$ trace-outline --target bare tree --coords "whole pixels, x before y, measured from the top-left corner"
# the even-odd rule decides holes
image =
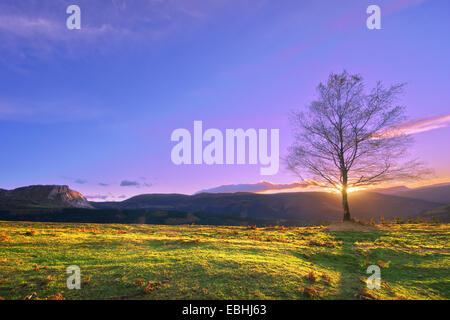
[[[413,141],[411,137],[396,127],[405,119],[403,106],[394,105],[405,84],[396,84],[387,88],[380,82],[369,92],[365,93],[365,84],[360,75],[352,75],[345,71],[340,74],[331,74],[326,84],[320,83],[317,88],[318,98],[310,104],[306,112],[293,112],[292,119],[295,135],[295,141],[288,151],[287,166],[303,180],[310,179],[316,180],[320,186],[335,189],[341,193],[344,215],[344,220],[350,220],[350,212],[347,193],[350,188],[372,185],[395,180],[404,181],[426,173],[426,169],[416,160],[407,160],[407,150]]]

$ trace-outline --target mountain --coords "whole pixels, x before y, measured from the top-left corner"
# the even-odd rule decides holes
[[[438,184],[440,185],[435,185],[417,188],[412,189],[408,190],[400,191],[393,193],[395,196],[418,199],[437,203],[444,204],[450,204],[450,184]]]
[[[195,194],[206,193],[225,193],[248,192],[276,191],[298,189],[303,188],[303,189],[313,185],[312,183],[308,182],[296,182],[288,184],[276,184],[269,182],[265,181],[261,181],[257,183],[245,184],[238,184],[222,185],[217,187],[201,190]]]
[[[267,219],[277,221],[297,221],[303,223],[340,220],[342,216],[341,199],[339,194],[324,192],[306,192],[267,194],[247,193],[204,193],[192,195],[174,194],[142,194],[120,202],[88,202],[84,196],[66,186],[50,185],[36,185],[9,190],[0,189],[0,210],[6,210],[14,215],[19,214],[25,210],[43,213],[53,211],[48,209],[73,208],[115,210],[111,215],[119,215],[118,221],[129,214],[133,216],[140,213],[128,213],[132,210],[142,211],[151,210],[183,212],[185,214],[196,214],[201,213],[226,216],[232,219]],[[445,185],[428,190],[424,188],[397,192],[403,196],[363,191],[351,193],[349,197],[351,213],[355,217],[362,219],[378,218],[382,216],[391,219],[397,216],[404,217],[417,215],[438,207],[443,203],[411,198],[402,195],[406,192],[418,191],[423,192],[427,195],[439,195],[439,199],[445,198]],[[82,213],[74,212],[75,216],[79,214],[85,219],[86,215],[101,215],[101,210],[92,213],[88,210]]]
[[[411,189],[405,186],[398,186],[394,187],[382,188],[371,189],[370,191],[384,194],[395,194],[399,192],[412,190]]]
[[[310,222],[341,220],[342,216],[341,199],[339,194],[323,192],[299,192],[295,193],[260,194],[250,193],[231,193],[213,194],[205,193],[192,195],[172,194],[145,194],[136,196],[121,202],[90,203],[96,208],[113,209],[147,209],[174,210],[194,213],[199,212],[207,212],[213,214],[226,214],[252,218],[277,220],[282,219]],[[440,205],[432,202],[370,192],[356,192],[349,195],[350,207],[353,216],[366,219],[383,217],[391,219],[397,216],[403,217],[416,215]]]
[[[43,208],[94,208],[83,195],[76,191],[69,189],[69,187],[65,185],[34,185],[10,190],[0,189],[0,209],[20,209]]]

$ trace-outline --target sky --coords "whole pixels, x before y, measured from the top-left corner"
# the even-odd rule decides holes
[[[379,79],[386,84],[408,83],[400,103],[406,107],[409,120],[402,125],[416,140],[412,153],[434,170],[434,177],[426,183],[450,182],[450,40],[450,2],[446,0],[370,0],[313,1],[225,0],[112,0],[108,1],[78,0],[2,0],[0,6],[0,188],[9,189],[32,184],[65,184],[94,200],[118,200],[142,193],[191,193],[223,185],[262,184],[290,187],[299,181],[281,164],[277,175],[261,176],[260,165],[175,165],[171,160],[171,134],[177,127],[193,131],[194,120],[203,121],[203,128],[231,129],[238,128],[279,129],[281,158],[292,141],[289,113],[306,107],[314,99],[316,85],[327,80],[329,73],[347,71],[362,75],[370,89]],[[381,7],[381,30],[370,30],[366,27],[367,7],[373,3]],[[81,10],[81,30],[66,28],[67,6],[77,4]]]

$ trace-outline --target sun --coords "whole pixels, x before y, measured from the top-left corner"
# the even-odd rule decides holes
[[[363,190],[363,188],[359,187],[348,187],[347,189],[347,193],[350,193]],[[334,188],[331,189],[331,191],[332,191],[339,194],[341,193],[342,187],[341,185],[337,186],[338,189]]]

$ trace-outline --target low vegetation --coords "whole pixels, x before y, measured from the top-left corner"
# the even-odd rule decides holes
[[[449,242],[450,228],[448,224],[426,223],[377,225],[379,230],[368,232],[330,232],[324,227],[231,227],[187,225],[178,226],[156,225],[136,225],[0,222],[0,296],[4,299],[259,299],[450,299],[450,258]],[[66,284],[66,267],[77,264],[81,269],[81,290],[68,290]],[[369,290],[366,285],[366,267],[376,264],[381,268],[381,289]]]

